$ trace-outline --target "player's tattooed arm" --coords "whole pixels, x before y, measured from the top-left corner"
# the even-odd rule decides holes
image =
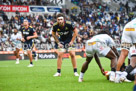
[[[59,42],[59,41],[56,35],[56,34],[57,33],[52,31],[52,35],[54,38],[60,49],[61,48],[64,46]]]

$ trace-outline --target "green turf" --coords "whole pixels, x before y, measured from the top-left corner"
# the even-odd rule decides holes
[[[92,62],[90,64],[88,69],[84,77],[84,82],[82,83],[78,83],[78,77],[76,77],[73,75],[73,71],[72,66],[70,59],[65,59],[63,60],[62,69],[62,76],[60,77],[53,77],[53,75],[56,71],[56,59],[47,59],[43,60],[38,60],[36,63],[34,60],[34,65],[36,65],[32,68],[28,68],[27,66],[29,63],[29,61],[28,60],[22,61],[21,59],[20,64],[16,65],[15,62],[16,61],[0,61],[0,91],[132,91],[133,86],[133,82],[131,83],[126,83],[116,84],[112,82],[110,82],[101,74],[99,69],[95,61],[93,59]],[[101,59],[102,64],[105,69],[106,70],[110,70],[110,62],[108,59],[102,58]],[[85,59],[77,59],[78,68],[78,72],[80,72],[81,67]]]

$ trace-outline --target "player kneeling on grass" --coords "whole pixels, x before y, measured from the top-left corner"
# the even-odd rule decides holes
[[[16,57],[16,64],[19,64],[19,52],[22,47],[21,41],[22,35],[17,32],[19,31],[15,28],[14,27],[14,32],[11,36],[10,41],[12,42],[10,42],[13,48],[14,47],[15,48],[14,51],[15,49],[14,54]]]
[[[84,74],[88,68],[89,63],[90,63],[93,58],[94,54],[98,54],[107,57],[105,58],[109,58],[111,61],[111,72],[109,80],[112,81],[114,81],[115,77],[115,74],[117,62],[117,57],[115,53],[117,53],[117,51],[115,47],[115,44],[112,38],[107,34],[106,33],[108,32],[104,31],[102,31],[98,33],[98,35],[93,36],[91,39],[87,40],[85,49],[86,51],[86,61],[83,65],[80,73],[79,80],[77,81],[82,82],[83,80],[83,78]]]
[[[65,19],[64,15],[60,13],[60,14],[57,15],[57,21],[58,22],[54,23],[52,32],[52,36],[53,36],[55,40],[58,45],[59,51],[58,49],[57,55],[58,53],[57,64],[57,73],[54,74],[54,76],[61,76],[61,68],[63,55],[65,51],[66,48],[68,48],[68,46],[72,46],[76,37],[78,33],[77,32],[77,28],[74,27],[71,22],[67,21],[65,21]],[[73,65],[74,73],[75,76],[79,76],[77,72],[77,65],[75,55],[75,51],[70,50],[69,53],[71,57],[72,65]],[[59,40],[57,36],[56,37],[57,33],[59,37]]]
[[[124,82],[130,82],[134,81],[136,70],[135,68],[132,72],[127,75],[126,79],[124,79]],[[129,67],[130,63],[130,57],[131,59],[130,54],[129,52],[128,57],[128,66],[126,66],[125,63],[123,63],[120,69],[121,72],[125,71],[127,67]],[[105,71],[105,75],[107,79],[108,80],[109,80],[109,76],[111,72],[112,71]],[[120,75],[121,77],[121,74]]]
[[[123,81],[126,82],[130,82],[134,81],[135,75],[133,73],[129,73],[131,74],[127,75],[127,78]],[[107,79],[108,81],[109,79],[109,77],[111,73],[111,71],[105,71],[105,75]],[[121,76],[121,75],[120,74],[120,76]]]

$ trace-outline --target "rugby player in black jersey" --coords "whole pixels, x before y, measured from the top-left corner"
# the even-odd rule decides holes
[[[37,38],[37,34],[34,29],[30,26],[29,25],[28,19],[27,21],[25,18],[23,24],[24,26],[21,30],[23,39],[22,37],[21,41],[22,40],[23,43],[24,41],[24,47],[23,45],[24,49],[24,54],[25,54],[29,57],[30,61],[30,65],[29,63],[28,67],[33,67],[34,66],[32,62],[33,57],[32,56],[32,50],[34,46],[34,43],[32,39],[35,38]]]
[[[72,46],[76,37],[78,33],[78,32],[77,28],[74,27],[71,22],[67,21],[65,21],[65,16],[61,13],[60,12],[57,16],[57,21],[58,22],[54,23],[52,32],[52,36],[53,36],[58,46],[58,48],[61,48],[66,49],[70,46]],[[65,51],[62,52],[58,51],[57,54],[58,54],[57,63],[57,73],[54,74],[54,76],[61,76],[61,68],[63,55]],[[75,51],[70,50],[69,53],[70,54],[73,67],[74,73],[75,76],[79,76],[77,72],[77,64],[75,56]],[[56,36],[56,32],[59,36],[59,38],[57,37]]]

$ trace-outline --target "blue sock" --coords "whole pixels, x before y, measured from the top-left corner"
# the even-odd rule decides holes
[[[61,73],[61,69],[57,69],[57,72],[60,73]]]
[[[32,53],[34,58],[35,56],[36,58],[36,52],[34,50]]]
[[[74,72],[77,72],[77,68],[74,68]]]
[[[30,64],[33,64],[31,61]]]
[[[134,85],[133,90],[134,91],[136,91],[136,85]]]

